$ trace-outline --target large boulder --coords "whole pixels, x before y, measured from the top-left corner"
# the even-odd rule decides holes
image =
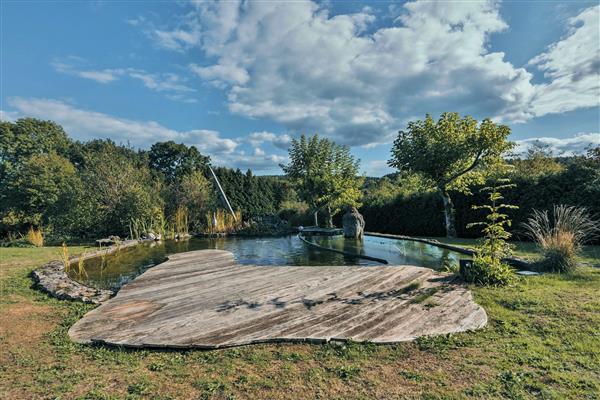
[[[360,239],[363,237],[365,224],[363,216],[361,215],[355,207],[349,207],[344,214],[342,219],[343,225],[343,229],[344,237],[349,238]]]

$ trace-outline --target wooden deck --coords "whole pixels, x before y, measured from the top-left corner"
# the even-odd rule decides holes
[[[485,311],[472,300],[471,293],[461,285],[448,282],[448,278],[429,269],[410,266],[333,266],[329,267],[251,266],[237,264],[230,252],[217,250],[203,250],[171,255],[168,261],[150,269],[122,288],[115,297],[88,313],[69,330],[72,340],[82,343],[94,342],[135,347],[196,348],[215,348],[275,341],[298,341],[325,342],[329,340],[348,340],[388,343],[411,340],[419,336],[449,333],[482,328],[488,320]]]

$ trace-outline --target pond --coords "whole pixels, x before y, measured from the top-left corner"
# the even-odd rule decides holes
[[[117,289],[150,267],[166,260],[169,254],[206,249],[220,249],[232,252],[240,264],[269,265],[307,265],[311,266],[328,265],[383,265],[376,261],[354,257],[317,248],[304,242],[295,235],[279,237],[251,237],[192,238],[185,241],[169,241],[146,243],[121,249],[114,253],[107,255],[104,259],[97,257],[85,260],[84,265],[86,275],[80,276],[73,267],[70,274],[73,279],[94,287],[109,289]],[[311,237],[310,240],[319,245],[356,254],[366,255],[387,260],[389,265],[415,265],[441,270],[446,264],[458,264],[459,258],[470,258],[462,254],[423,243],[414,241],[365,236],[362,242],[336,237]]]

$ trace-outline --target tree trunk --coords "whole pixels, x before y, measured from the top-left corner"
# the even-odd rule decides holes
[[[446,237],[451,238],[455,238],[456,236],[455,216],[455,212],[452,201],[446,189],[439,188],[439,191],[443,201],[445,219]]]
[[[327,209],[327,227],[329,228],[333,228],[333,226],[332,215],[331,208],[328,204]]]
[[[318,224],[318,211],[317,209],[314,213],[314,223],[315,227],[316,227],[320,226]]]

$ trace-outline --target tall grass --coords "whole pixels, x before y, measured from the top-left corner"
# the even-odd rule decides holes
[[[71,265],[68,248],[65,242],[63,242],[62,245],[60,254],[60,259],[63,265],[65,272],[69,273]]]
[[[234,216],[222,209],[219,209],[215,212],[210,212],[206,213],[206,224],[205,233],[210,234],[232,233],[242,228],[242,218],[241,211],[236,211]]]
[[[177,208],[174,218],[173,224],[174,232],[178,235],[188,235],[188,210],[186,206],[181,206]]]
[[[27,234],[27,238],[28,242],[37,247],[42,247],[44,244],[44,240],[42,232],[42,230],[38,228],[33,228],[35,227],[31,226],[28,231]]]
[[[543,257],[540,265],[543,270],[555,272],[572,272],[577,266],[577,257],[583,244],[595,238],[600,230],[600,224],[591,217],[586,208],[562,205],[554,205],[551,217],[547,211],[533,210],[531,217],[523,225],[527,235],[542,249]]]
[[[87,255],[87,253],[84,253],[79,256],[77,266],[78,268],[77,272],[80,277],[84,276],[84,274],[87,278],[87,273],[85,270],[84,262]]]

